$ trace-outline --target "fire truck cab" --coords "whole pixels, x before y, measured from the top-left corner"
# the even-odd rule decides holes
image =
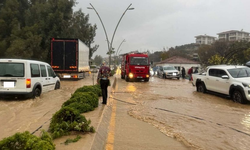
[[[128,81],[137,80],[143,80],[146,82],[150,81],[149,80],[150,72],[150,66],[149,61],[148,54],[135,52],[136,53],[132,52],[131,53],[127,53],[122,55],[121,70],[121,78],[126,80],[128,83]]]

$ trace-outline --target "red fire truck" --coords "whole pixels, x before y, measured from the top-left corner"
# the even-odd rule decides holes
[[[132,53],[127,53],[122,55],[121,70],[121,78],[126,80],[127,82],[130,81],[139,79],[148,82],[149,80],[150,72],[149,74],[150,68],[149,60],[148,58],[148,54],[135,52],[130,52]]]

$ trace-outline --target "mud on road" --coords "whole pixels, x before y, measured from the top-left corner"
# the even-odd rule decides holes
[[[61,89],[48,92],[42,94],[39,98],[22,100],[14,99],[16,100],[0,100],[0,123],[1,121],[0,130],[0,140],[4,139],[3,138],[11,136],[18,132],[28,131],[37,135],[41,134],[40,133],[39,129],[49,125],[51,119],[54,113],[60,109],[62,104],[70,98],[72,93],[74,93],[76,89],[85,85],[93,85],[92,76],[87,76],[86,78],[81,80],[75,81],[65,80],[61,81]]]
[[[212,94],[213,93],[205,94],[196,92],[196,88],[187,80],[163,79],[156,77],[152,77],[148,83],[140,82],[129,83],[127,88],[133,91],[132,95],[137,104],[131,107],[129,114],[134,117],[149,123],[156,127],[163,133],[180,141],[181,141],[192,149],[197,149],[212,150],[216,149],[227,150],[231,149],[234,150],[244,150],[249,149],[250,139],[250,104],[243,105],[238,103],[235,103],[228,98]]]

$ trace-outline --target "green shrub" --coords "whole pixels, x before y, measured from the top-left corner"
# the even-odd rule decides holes
[[[91,132],[94,132],[94,128],[89,126],[91,122],[90,120],[86,120],[86,118],[80,114],[78,110],[68,107],[62,107],[60,110],[53,115],[50,125],[49,130],[51,132],[52,136],[53,139],[60,137],[64,135],[68,135],[70,132],[71,131]]]
[[[112,71],[111,69],[110,75],[113,76],[116,72],[116,70],[114,68]]]
[[[102,96],[102,93],[101,88],[99,84],[94,84],[96,85],[93,85],[94,90],[95,88],[95,93],[96,91],[98,96]]]
[[[63,143],[66,145],[68,145],[70,143],[77,142],[80,138],[81,140],[81,136],[77,135],[77,137],[73,139],[68,139]]]
[[[88,111],[92,111],[95,109],[93,107],[86,103],[84,103],[72,102],[74,103],[70,103],[67,107],[69,107],[75,109],[79,111],[79,113],[90,112]]]
[[[80,97],[73,97],[75,98],[71,97],[70,99],[63,103],[62,107],[64,107],[70,105],[72,103],[76,103],[74,102],[79,103],[87,103],[88,104],[90,100],[89,101],[88,97],[82,97],[78,96]]]
[[[36,136],[31,134],[27,131],[22,133],[17,133],[11,137],[5,138],[4,139],[0,141],[0,149],[3,150],[41,150],[55,150],[55,146],[52,141],[52,139],[48,133],[43,131],[42,130],[42,135],[40,138]]]
[[[89,86],[84,86],[80,88],[78,88],[75,92],[75,93],[80,92],[92,92],[96,94],[98,95],[96,96],[100,96],[101,94],[101,90],[100,85],[91,85]]]
[[[63,106],[66,106],[73,102],[83,103],[87,103],[88,104],[94,108],[98,107],[98,105],[99,99],[97,95],[92,92],[76,92],[78,93],[74,93],[69,100],[64,103]]]

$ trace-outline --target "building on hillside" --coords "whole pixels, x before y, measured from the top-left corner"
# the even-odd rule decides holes
[[[199,71],[200,67],[201,67],[199,62],[195,61],[185,58],[178,56],[174,56],[169,58],[168,58],[162,61],[157,63],[156,65],[159,66],[169,65],[174,66],[177,70],[181,71],[181,68],[184,67],[186,71],[187,72],[189,68],[193,67],[194,68],[198,68]]]
[[[235,30],[231,30],[229,31],[223,32],[216,34],[218,35],[218,39],[220,40],[229,41],[236,41],[245,40],[250,41],[250,37],[249,35],[250,33],[246,32],[242,30],[241,31]]]
[[[196,44],[205,44],[209,45],[215,42],[216,38],[216,37],[211,36],[204,34],[206,35],[201,35],[195,36],[196,40]]]

